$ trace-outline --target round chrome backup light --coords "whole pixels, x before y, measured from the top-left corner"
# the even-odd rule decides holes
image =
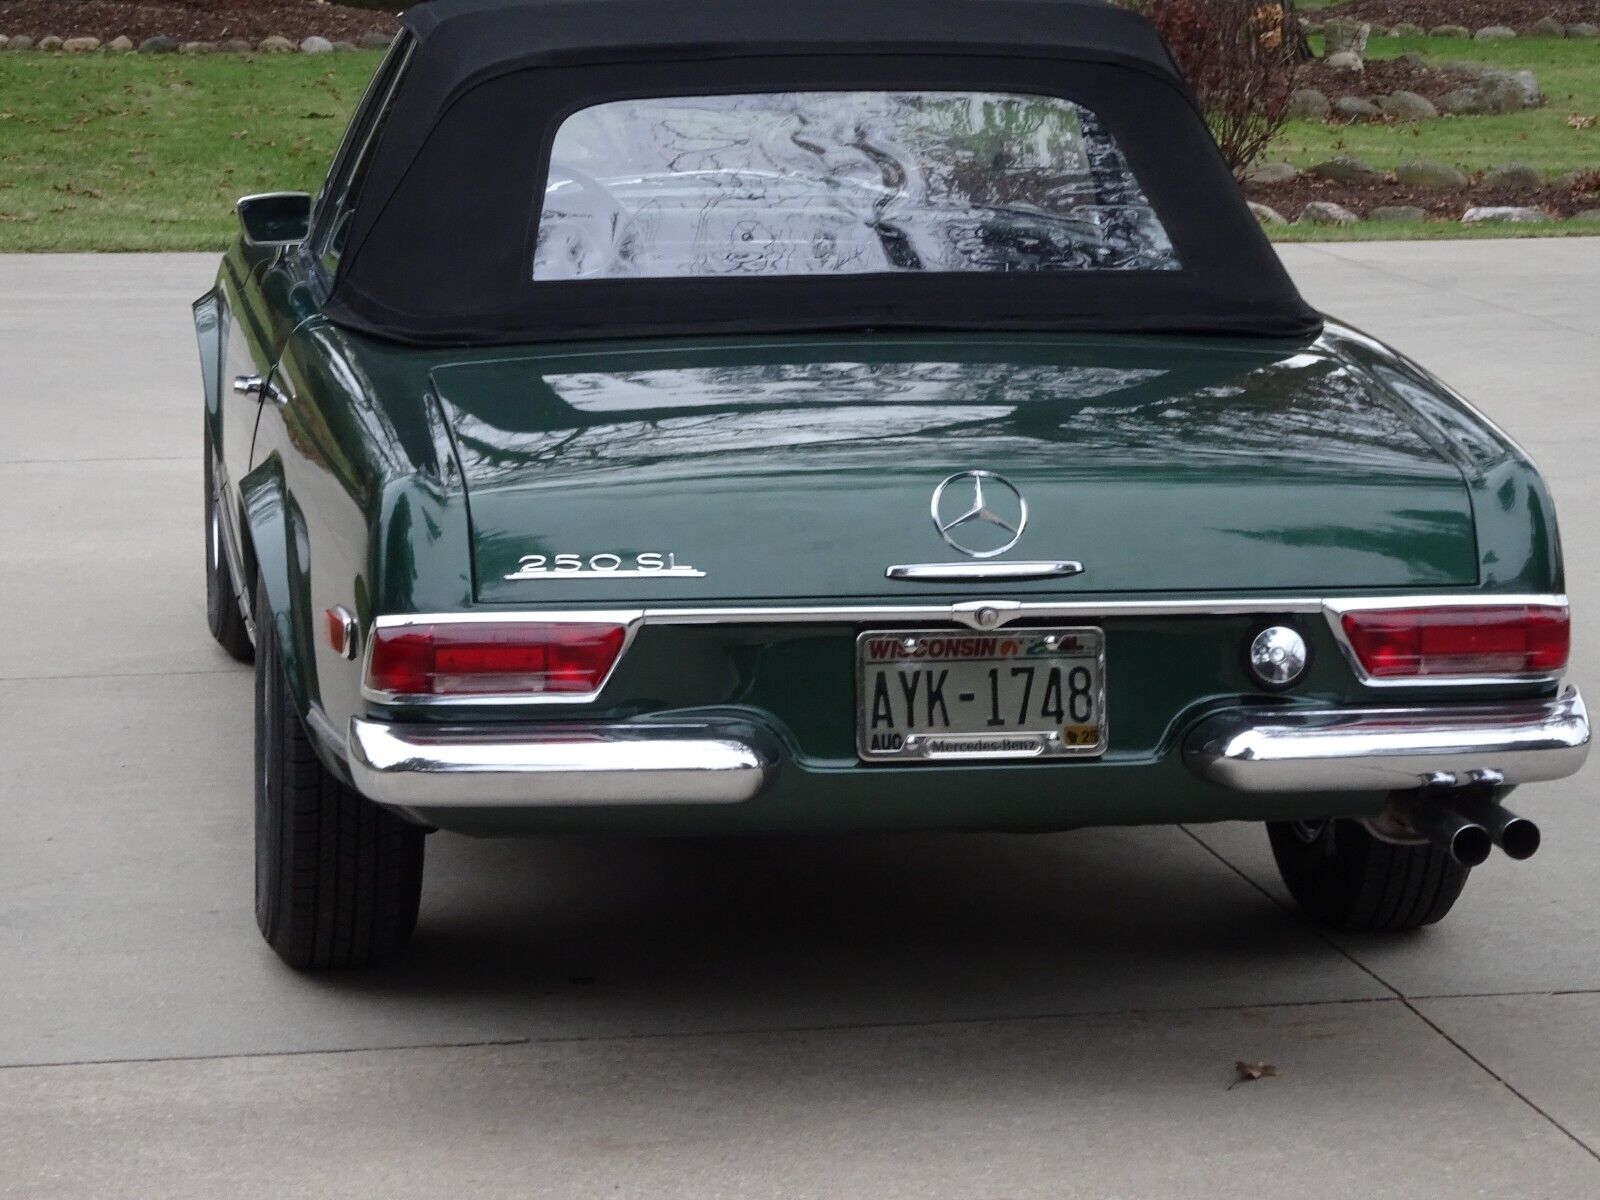
[[[1252,672],[1263,684],[1273,687],[1285,687],[1296,681],[1303,673],[1308,661],[1308,648],[1302,636],[1294,630],[1283,626],[1274,626],[1262,630],[1254,637],[1249,650],[1249,661]]]

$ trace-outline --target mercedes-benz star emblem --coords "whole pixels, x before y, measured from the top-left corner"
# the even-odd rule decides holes
[[[973,558],[990,558],[1005,553],[1018,543],[1026,527],[1028,516],[1027,505],[1019,490],[1005,478],[986,470],[969,470],[948,477],[934,489],[931,507],[932,520],[941,538],[953,548]]]

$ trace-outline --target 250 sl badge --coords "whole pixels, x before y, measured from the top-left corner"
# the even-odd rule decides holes
[[[518,570],[503,577],[509,581],[609,577],[704,578],[705,572],[691,566],[678,564],[674,553],[646,552],[630,555],[603,552],[594,554],[562,553],[553,555],[533,554],[520,557]]]

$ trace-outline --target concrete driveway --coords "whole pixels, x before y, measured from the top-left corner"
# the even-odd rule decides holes
[[[1287,908],[1259,827],[1117,830],[1038,838],[941,836],[694,843],[433,840],[420,934],[405,961],[380,971],[303,979],[282,968],[258,939],[251,914],[250,677],[208,641],[202,611],[198,377],[186,306],[209,280],[210,256],[0,258],[0,714],[0,1194],[7,1196],[495,1196],[740,1197],[1575,1196],[1600,1194],[1600,815],[1588,774],[1523,795],[1547,846],[1530,864],[1490,860],[1445,925],[1410,938],[1328,938]],[[1574,676],[1600,695],[1600,532],[1594,464],[1600,433],[1600,240],[1288,248],[1286,257],[1312,301],[1403,347],[1474,397],[1541,461],[1561,506],[1578,630]],[[1230,1089],[1236,1059],[1276,1063],[1282,1075]]]

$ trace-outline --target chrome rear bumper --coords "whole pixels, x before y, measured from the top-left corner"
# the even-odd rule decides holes
[[[1485,705],[1312,710],[1265,708],[1231,710],[1201,721],[1185,742],[1185,757],[1193,771],[1214,782],[1245,792],[1338,792],[1407,790],[1428,783],[1449,785],[1497,778],[1507,786],[1562,778],[1578,772],[1588,754],[1590,733],[1585,707],[1576,688],[1568,688],[1556,699]]]
[[[732,804],[749,800],[762,790],[776,764],[755,738],[709,726],[631,724],[599,726],[439,726],[394,724],[356,718],[349,723],[348,760],[356,789],[378,803],[416,809],[628,805]]]

